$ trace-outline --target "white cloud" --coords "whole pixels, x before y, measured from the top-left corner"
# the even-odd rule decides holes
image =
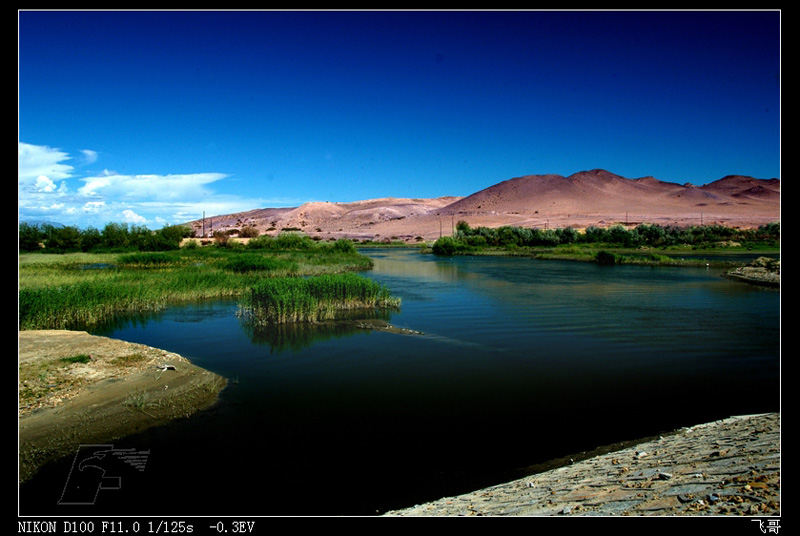
[[[139,215],[131,209],[122,210],[123,222],[135,224],[140,225],[147,223],[147,219]]]
[[[46,146],[39,146],[19,142],[19,169],[18,212],[21,220],[46,218],[67,225],[102,227],[108,222],[124,222],[153,228],[200,219],[204,212],[209,215],[240,212],[271,204],[274,200],[250,199],[216,191],[223,189],[217,185],[230,175],[219,173],[153,174],[123,174],[106,169],[91,176],[76,176],[74,168],[66,163],[71,160],[71,155],[61,150]],[[96,163],[98,153],[91,150],[82,150],[77,160],[83,163]]]
[[[48,177],[44,175],[41,175],[36,179],[35,186],[36,191],[43,192],[51,192],[56,190],[56,186],[54,182]]]
[[[130,175],[104,173],[98,176],[83,178],[84,185],[77,190],[81,195],[111,197],[123,199],[150,200],[197,200],[214,194],[205,186],[228,176],[220,173],[208,173],[161,175],[150,174]]]
[[[82,208],[83,212],[88,213],[98,213],[102,211],[106,206],[104,202],[91,201],[93,202],[88,202],[84,204]]]
[[[19,142],[18,147],[18,179],[21,184],[32,184],[43,175],[53,181],[66,179],[72,177],[73,167],[61,162],[71,159],[69,155],[58,149],[45,146],[38,146]]]
[[[96,151],[85,149],[81,151],[83,155],[83,162],[86,164],[91,164],[97,161],[98,157],[98,153]]]
[[[211,214],[247,210],[258,206],[258,202],[215,192],[211,186],[229,176],[221,173],[157,174],[121,174],[107,169],[89,177],[76,177],[72,166],[68,164],[72,157],[61,149],[19,142],[18,147],[18,211],[20,220],[46,218],[68,225],[100,227],[111,221],[160,226],[171,223],[181,223],[199,218],[204,210]],[[98,153],[91,150],[82,150],[77,160],[84,163],[96,163]],[[68,186],[69,179],[83,182],[78,188]]]

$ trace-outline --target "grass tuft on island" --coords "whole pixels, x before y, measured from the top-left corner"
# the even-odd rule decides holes
[[[281,324],[291,322],[316,322],[335,319],[339,314],[356,309],[376,309],[397,308],[400,304],[399,298],[394,298],[386,287],[374,281],[355,274],[320,275],[312,278],[282,278],[261,280],[241,296],[239,302],[239,314],[257,325],[272,324]]]
[[[372,268],[372,260],[358,252],[351,242],[342,240],[331,243],[313,242],[306,237],[287,236],[275,238],[260,237],[247,245],[203,246],[193,245],[175,250],[156,252],[98,253],[19,253],[19,329],[89,329],[103,325],[121,316],[133,316],[163,309],[168,304],[201,299],[234,298],[251,295],[253,289],[266,289],[265,281],[313,279],[317,277],[362,271]],[[348,284],[328,284],[327,302],[334,300],[334,292],[345,292],[356,284],[347,279]],[[342,308],[355,307],[349,295],[341,294]],[[295,292],[312,292],[314,286],[296,287]]]

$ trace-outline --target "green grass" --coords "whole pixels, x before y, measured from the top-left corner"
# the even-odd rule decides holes
[[[79,355],[61,358],[61,362],[66,363],[64,364],[80,363],[84,364],[89,362],[92,358],[88,355],[84,354]]]
[[[245,274],[252,273],[260,273],[265,274],[279,272],[286,275],[293,275],[299,273],[299,265],[297,261],[289,259],[284,259],[252,253],[253,254],[239,254],[226,261],[223,268],[235,273]]]
[[[19,329],[89,329],[113,320],[117,316],[160,310],[170,303],[185,301],[241,296],[264,279],[306,277],[366,270],[372,268],[372,261],[356,251],[352,244],[342,242],[327,244],[294,238],[270,242],[270,248],[220,247],[197,247],[156,253],[104,254],[71,253],[67,254],[26,253],[19,254]]]
[[[169,253],[155,252],[138,252],[119,256],[117,260],[118,264],[124,266],[137,266],[141,267],[154,266],[165,266],[173,263],[177,261],[178,257]]]

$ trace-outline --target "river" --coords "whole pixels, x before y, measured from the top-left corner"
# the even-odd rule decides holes
[[[73,460],[53,464],[19,489],[21,514],[196,515],[371,515],[517,478],[527,466],[622,441],[633,440],[729,416],[780,410],[780,294],[726,279],[712,268],[618,266],[500,257],[437,257],[403,249],[365,250],[376,266],[365,275],[386,284],[402,301],[401,308],[382,317],[395,326],[421,332],[409,335],[357,329],[352,323],[255,331],[240,323],[234,302],[217,301],[172,308],[150,318],[122,322],[101,334],[169,350],[230,379],[213,410],[115,442],[114,447],[148,452],[146,469],[124,479],[126,486],[99,494],[95,504],[76,508],[57,504]]]

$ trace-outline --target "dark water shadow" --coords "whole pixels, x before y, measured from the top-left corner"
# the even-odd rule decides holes
[[[286,351],[292,351],[296,352],[323,341],[353,336],[360,333],[367,333],[375,329],[389,329],[392,311],[378,309],[351,311],[339,314],[336,319],[318,322],[301,322],[266,325],[252,322],[246,317],[240,318],[240,326],[248,338],[253,344],[262,346],[268,345],[273,353],[280,353]]]

